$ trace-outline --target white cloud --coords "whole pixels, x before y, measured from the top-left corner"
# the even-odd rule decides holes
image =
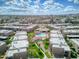
[[[30,5],[28,4],[32,1],[30,0],[26,1],[28,0],[19,0],[19,3],[18,0],[10,0],[8,1],[4,4],[12,6],[10,5],[13,5],[22,7],[26,7]]]
[[[67,1],[72,2],[74,0],[69,0]]]
[[[17,4],[17,0],[10,0],[5,3],[6,4],[10,5],[13,4]]]
[[[67,1],[72,2],[76,4],[79,4],[79,0],[69,0]]]
[[[76,11],[76,9],[72,6],[68,6],[63,10],[66,11]]]
[[[10,0],[12,1],[7,1],[6,4],[7,5],[9,6],[0,7],[0,14],[17,14],[30,15],[38,15],[36,14],[42,15],[40,14],[44,15],[55,14],[61,14],[74,13],[76,11],[77,13],[77,11],[73,6],[69,6],[65,7],[64,5],[57,2],[55,2],[52,0],[47,0],[42,4],[39,2],[42,0],[36,0],[34,1],[34,5],[29,4],[33,1],[31,0],[19,0],[19,2],[16,0]],[[41,8],[42,7],[44,8]]]
[[[74,4],[75,3],[79,4],[79,0],[74,0]]]
[[[56,13],[60,11],[63,10],[64,6],[65,5],[52,1],[54,0],[47,0],[47,1],[43,3],[45,11],[46,10],[48,10],[48,13],[52,14],[56,14],[54,13],[58,14]]]

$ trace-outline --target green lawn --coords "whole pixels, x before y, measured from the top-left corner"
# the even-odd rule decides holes
[[[71,50],[71,58],[77,58],[77,53],[74,46],[73,45],[73,44],[70,40],[66,39],[65,39]]]
[[[31,42],[34,40],[32,40],[35,35],[35,33],[33,32],[29,32],[27,33],[29,40],[30,44],[28,50],[28,57],[31,58],[41,58],[42,59],[44,56],[40,49],[41,48],[39,48],[35,45],[36,44]]]
[[[33,32],[28,32],[28,35],[27,33],[29,40],[30,44],[28,50],[28,57],[31,58],[38,58],[43,59],[44,57],[44,55],[41,51],[41,47],[39,48],[34,44],[37,42],[42,41],[44,43],[44,47],[46,51],[45,53],[48,58],[51,58],[51,54],[49,50],[49,39],[41,40],[36,41],[33,43],[32,41],[34,40],[32,40],[35,35],[35,33]]]
[[[27,33],[30,43],[32,40],[32,39],[35,35],[35,33],[33,32],[29,32]]]
[[[28,57],[33,58],[43,58],[44,56],[40,49],[39,48],[38,49],[36,45],[32,43],[32,44],[29,45],[28,52]]]
[[[11,43],[13,39],[13,36],[9,36],[5,41],[7,45]]]
[[[47,49],[49,48],[49,41],[50,40],[46,39],[42,42],[44,42],[44,48]]]
[[[45,53],[48,58],[52,58],[50,51],[46,51]]]
[[[49,46],[49,39],[45,39],[44,41],[43,39],[44,45],[44,47],[46,51],[45,52],[45,53],[48,58],[52,58],[51,51],[50,53]]]

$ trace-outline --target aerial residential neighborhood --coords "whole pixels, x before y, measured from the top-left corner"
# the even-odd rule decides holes
[[[79,0],[0,0],[0,59],[79,59]]]
[[[44,59],[48,58],[46,59],[51,58],[62,58],[66,59],[77,58],[79,57],[79,38],[78,40],[79,36],[79,27],[78,29],[79,25],[77,24],[75,23],[77,22],[73,22],[73,20],[78,19],[79,19],[79,17],[77,16],[74,15],[74,16],[71,16],[72,15],[68,16],[52,16],[48,17],[50,16],[32,16],[31,21],[33,17],[34,18],[38,18],[36,19],[39,21],[37,22],[34,24],[33,22],[29,23],[23,23],[23,21],[20,21],[21,16],[20,18],[20,16],[16,16],[20,19],[19,20],[17,24],[16,21],[15,21],[11,23],[8,21],[12,21],[10,20],[9,20],[6,22],[1,23],[0,26],[0,59],[28,59],[37,58]],[[44,21],[47,18],[48,18],[52,21],[51,22],[49,21],[45,21],[42,23],[40,23],[40,21],[38,19],[40,17],[40,19],[42,22],[41,18],[45,18]],[[26,16],[26,20],[24,21],[28,22],[27,20],[27,16]],[[62,21],[63,18],[64,18],[67,20]],[[10,16],[6,16],[8,18],[12,16]],[[69,19],[68,21],[67,19],[68,17]],[[11,17],[13,17],[16,18],[13,16]],[[24,17],[25,19],[25,16],[23,16]],[[3,17],[5,17],[4,15]],[[53,18],[55,17],[55,19]],[[73,19],[71,19],[72,17]],[[58,19],[60,20],[57,20]],[[39,25],[38,23],[39,22]],[[76,16],[74,17],[76,18],[73,17]]]

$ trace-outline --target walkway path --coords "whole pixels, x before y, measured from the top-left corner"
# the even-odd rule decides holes
[[[41,51],[44,55],[44,58],[42,59],[47,59],[47,57],[44,51],[41,50]],[[40,48],[36,43],[34,44],[39,48]]]

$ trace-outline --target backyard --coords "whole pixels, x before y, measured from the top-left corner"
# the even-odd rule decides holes
[[[34,32],[30,32],[26,35],[28,35],[30,46],[29,44],[28,53],[28,57],[31,58],[40,58],[41,59],[47,57],[48,58],[52,58],[49,46],[49,39],[43,39],[45,40],[39,39],[41,40],[35,40],[34,42],[33,38],[35,35],[35,33]],[[42,46],[38,45],[41,43],[42,43]]]
[[[74,45],[73,47],[73,43],[68,39],[70,38],[65,37],[65,39],[71,50],[71,58],[77,58],[77,50],[76,52]]]
[[[5,41],[6,45],[7,45],[6,49],[8,49],[9,48],[12,41],[15,33],[13,33],[13,34],[8,36],[8,37]],[[0,52],[0,59],[3,59],[5,55],[6,51],[4,52]]]
[[[41,58],[41,59],[45,56],[44,55],[39,47],[36,46],[35,43],[33,43],[29,45],[28,52],[28,57],[31,58]]]

